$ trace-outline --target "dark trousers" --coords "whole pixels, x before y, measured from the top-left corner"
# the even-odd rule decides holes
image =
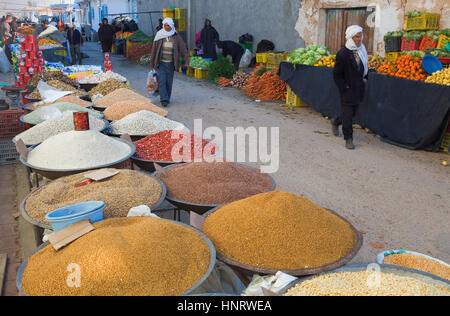
[[[354,138],[353,137],[353,118],[356,114],[358,107],[358,105],[346,105],[342,104],[341,107],[341,115],[333,120],[333,124],[338,126],[342,124],[343,126],[342,128],[345,140]]]
[[[77,64],[81,65],[82,63],[81,48],[80,44],[76,45],[72,45],[70,46],[72,61],[72,65],[76,65]]]
[[[172,89],[174,77],[174,64],[173,62],[167,63],[169,62],[160,62],[158,72],[159,81],[159,85],[160,101],[163,102],[170,102],[171,97],[172,93]]]
[[[241,58],[242,60],[243,53],[241,53],[237,55],[232,57],[232,62],[234,65],[236,70],[239,70],[240,64]]]

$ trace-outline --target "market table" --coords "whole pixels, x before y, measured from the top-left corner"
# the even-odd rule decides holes
[[[359,108],[355,122],[381,136],[382,141],[410,149],[421,149],[433,151],[438,151],[449,121],[450,111],[450,86],[432,84],[382,75],[374,72],[370,72],[364,101]],[[290,87],[299,98],[318,112],[325,116],[336,117],[340,111],[340,98],[338,89],[333,81],[333,68],[299,65],[283,62],[280,66],[278,74]]]

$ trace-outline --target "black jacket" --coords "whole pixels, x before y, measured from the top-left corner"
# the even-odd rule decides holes
[[[102,42],[112,42],[114,38],[115,34],[115,29],[112,25],[106,24],[108,25],[103,25],[99,28],[98,33],[99,40]]]
[[[68,30],[67,34],[67,38],[68,42],[72,45],[79,45],[83,43],[83,40],[80,32],[76,29],[72,30]]]
[[[349,105],[357,105],[361,103],[364,97],[365,84],[364,81],[364,67],[362,62],[359,69],[353,52],[345,47],[336,54],[336,61],[334,69],[334,80],[340,92],[342,104]]]
[[[222,41],[218,42],[217,46],[222,49],[222,54],[225,58],[227,55],[231,55],[232,57],[236,57],[240,55],[242,56],[244,54],[244,50],[239,44],[232,41]]]

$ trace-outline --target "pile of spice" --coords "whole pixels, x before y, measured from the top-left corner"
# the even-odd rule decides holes
[[[128,115],[122,119],[111,123],[109,130],[112,134],[121,135],[126,133],[132,136],[135,135],[151,135],[157,133],[161,131],[170,130],[182,130],[185,126],[179,122],[173,121],[155,113],[148,111],[140,111],[135,113]]]
[[[310,280],[305,281],[298,284],[287,292],[284,296],[450,296],[450,290],[433,284],[424,282],[418,279],[380,272],[362,271],[364,272],[345,272],[326,274],[318,276]],[[379,284],[375,283],[379,280]]]
[[[59,103],[70,103],[81,106],[82,107],[88,107],[92,106],[92,103],[81,99],[78,97],[74,95],[67,95],[51,103],[46,103],[42,101],[41,102],[37,102],[27,107],[32,110],[36,110],[45,106],[47,106]]]
[[[100,94],[104,96],[105,96],[114,91],[121,88],[130,89],[126,84],[118,80],[114,79],[109,79],[99,84],[90,91],[89,92],[89,97],[92,99],[94,95]]]
[[[61,81],[57,80],[51,80],[45,83],[49,84],[48,85],[56,89],[63,91],[70,91],[74,93],[72,95],[80,97],[86,96],[87,95],[87,91],[77,89],[70,85]],[[38,88],[36,88],[32,93],[27,96],[31,99],[37,100],[41,100],[42,98],[41,96]]]
[[[225,205],[209,216],[204,223],[203,230],[214,244],[218,252],[231,259],[241,263],[260,268],[286,270],[294,270],[320,267],[337,261],[350,253],[356,244],[356,236],[350,225],[341,218],[303,198],[286,192],[275,191],[256,195],[249,198]]]
[[[30,152],[28,156],[28,163],[38,168],[43,168],[55,170],[64,170],[85,169],[92,168],[113,163],[121,160],[127,157],[131,152],[130,146],[116,139],[104,135],[97,131],[72,131],[59,134],[49,138],[42,143]]]
[[[29,87],[36,88],[38,84],[41,80],[48,83],[50,81],[57,80],[64,83],[71,85],[73,87],[77,87],[77,84],[71,79],[62,72],[58,70],[56,71],[44,71],[39,73],[35,75],[28,81],[27,86]]]
[[[68,111],[75,112],[87,112],[91,115],[97,118],[103,118],[103,114],[100,112],[88,109],[75,104],[69,103],[57,103],[52,105],[43,107],[34,111],[23,116],[24,121],[30,124],[34,124],[36,125],[41,123],[46,120],[43,118],[49,109],[56,109],[63,113]]]
[[[73,112],[68,111],[63,113],[62,118],[55,120],[48,120],[36,125],[29,129],[16,136],[12,141],[16,142],[20,139],[22,139],[26,145],[33,145],[38,144],[53,136],[57,135],[64,132],[73,131],[74,129],[74,125]],[[95,116],[89,115],[89,120],[90,130],[101,131],[106,128],[107,122],[97,118]]]
[[[95,106],[98,107],[106,108],[118,102],[127,101],[150,101],[149,99],[130,89],[122,88],[118,89],[99,99],[94,102]]]
[[[103,221],[93,224],[96,229],[57,252],[49,245],[37,253],[31,256],[23,274],[22,285],[23,291],[29,296],[179,296],[197,284],[206,273],[210,264],[210,252],[206,241],[194,230],[163,219],[151,218],[117,218]],[[68,287],[66,282],[68,275],[67,268],[69,263],[76,263],[81,269],[81,287]]]
[[[157,106],[152,104],[149,100],[130,100],[124,101],[117,102],[110,106],[103,112],[106,119],[110,121],[117,121],[122,119],[131,114],[136,113],[142,111],[149,111],[157,114],[163,117],[168,115],[167,111]]]
[[[418,270],[432,274],[448,280],[450,280],[450,265],[445,265],[437,261],[433,260],[423,257],[411,254],[405,253],[400,254],[395,254],[389,255],[384,259],[383,263],[386,264],[399,266],[412,269]]]
[[[78,83],[83,84],[98,84],[105,81],[110,79],[114,79],[118,80],[122,82],[126,82],[127,80],[126,78],[119,74],[112,71],[106,71],[108,72],[97,74],[93,74],[86,77],[78,81]]]
[[[163,131],[149,136],[134,143],[136,147],[136,152],[135,156],[140,159],[152,161],[165,162],[189,162],[198,157],[200,159],[205,158],[216,153],[217,149],[216,145],[205,140],[198,136],[185,131],[182,132],[169,130],[165,130]],[[176,145],[179,149],[177,153],[178,157],[173,157],[173,149]],[[184,149],[189,149],[186,153],[186,158]]]
[[[173,198],[183,201],[196,204],[205,204],[209,205],[224,204],[239,200],[253,195],[273,190],[275,187],[270,176],[262,173],[257,169],[230,162],[194,162],[178,165],[166,169],[167,177],[158,173],[157,177],[166,185],[168,191],[167,195]]]
[[[137,171],[123,169],[116,175],[108,179],[91,183],[91,184],[77,187],[77,185],[87,180],[84,175],[93,172],[90,171],[58,179],[41,188],[30,195],[26,202],[25,208],[29,216],[39,222],[49,225],[44,216],[57,209],[67,206],[89,201],[104,201],[106,205],[104,212],[104,218],[121,217],[126,217],[131,208],[142,205],[146,205],[150,207],[160,200],[163,191],[160,182],[148,175]],[[115,169],[105,169],[112,172],[119,171]]]

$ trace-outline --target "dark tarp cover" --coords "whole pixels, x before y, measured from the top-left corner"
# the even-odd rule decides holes
[[[381,136],[383,140],[392,144],[412,149],[420,149],[438,151],[448,123],[450,114],[450,87],[442,85],[429,84],[421,82],[387,76],[371,72],[368,81],[365,98],[359,109],[355,122]],[[291,63],[282,62],[280,66],[279,73],[281,79],[287,83],[295,94],[303,101],[315,110],[325,116],[336,117],[340,111],[340,101],[339,92],[333,80],[333,69],[325,67],[316,67],[304,65],[296,65],[295,69]]]

